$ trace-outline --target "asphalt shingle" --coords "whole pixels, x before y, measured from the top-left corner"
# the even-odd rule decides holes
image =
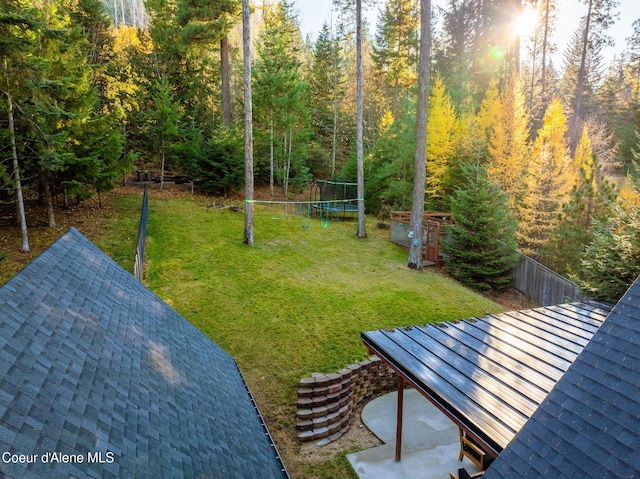
[[[0,290],[0,453],[37,455],[33,464],[0,460],[0,473],[9,478],[95,477],[100,478],[190,478],[201,477],[242,478],[250,477],[271,478],[288,477],[233,358],[126,272],[73,228]],[[47,453],[68,455],[66,462],[59,456],[46,457]]]
[[[627,479],[640,476],[640,349],[640,277],[614,308],[598,331],[533,415],[485,473],[484,479],[497,479],[518,477],[529,478],[570,478],[591,479],[614,478]],[[549,444],[551,448],[544,448],[541,444]]]

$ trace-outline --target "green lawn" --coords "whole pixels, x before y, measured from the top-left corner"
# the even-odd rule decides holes
[[[369,221],[367,240],[357,239],[355,221],[332,221],[325,229],[316,218],[305,231],[301,219],[288,219],[259,207],[255,220],[255,247],[242,244],[244,215],[225,209],[208,208],[205,203],[187,198],[159,199],[151,195],[147,245],[145,281],[151,289],[235,357],[253,393],[293,477],[353,477],[344,455],[319,465],[308,463],[296,455],[295,410],[296,391],[299,380],[313,372],[333,372],[367,356],[360,338],[361,331],[463,318],[502,310],[499,306],[480,295],[470,291],[433,268],[418,272],[406,269],[407,253],[389,242],[387,231],[374,229]]]

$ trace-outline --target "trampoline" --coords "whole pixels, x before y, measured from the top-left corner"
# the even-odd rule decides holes
[[[358,207],[357,182],[339,179],[333,180],[316,180],[311,188],[310,199],[314,209],[320,212],[320,216],[331,214],[335,215],[351,213],[358,213]]]

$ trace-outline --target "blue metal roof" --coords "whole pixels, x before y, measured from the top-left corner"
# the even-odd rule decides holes
[[[598,331],[526,424],[485,473],[485,479],[520,478],[571,478],[590,479],[615,478],[626,479],[640,477],[640,279],[638,279],[614,308]]]
[[[495,456],[502,451],[524,425],[603,323],[611,307],[600,303],[582,302],[501,314],[450,322],[366,332],[362,333],[363,342],[376,354],[407,379],[456,423]]]
[[[214,478],[287,478],[287,474],[233,358],[98,249],[73,228],[0,290],[0,453],[9,453],[0,459],[0,477],[17,478],[87,477],[102,478]]]

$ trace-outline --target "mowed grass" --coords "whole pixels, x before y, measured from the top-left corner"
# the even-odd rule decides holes
[[[360,338],[362,331],[464,318],[503,310],[500,306],[466,288],[435,269],[412,271],[406,267],[407,253],[388,241],[388,231],[375,229],[369,220],[367,239],[357,239],[355,221],[331,221],[325,229],[318,219],[312,219],[306,231],[300,218],[291,219],[259,206],[255,218],[255,246],[242,244],[244,215],[226,208],[214,209],[201,201],[188,198],[160,198],[151,195],[144,283],[235,358],[277,443],[292,477],[355,477],[342,453],[325,462],[312,462],[299,456],[295,430],[296,392],[299,380],[315,372],[333,372],[368,356]]]

